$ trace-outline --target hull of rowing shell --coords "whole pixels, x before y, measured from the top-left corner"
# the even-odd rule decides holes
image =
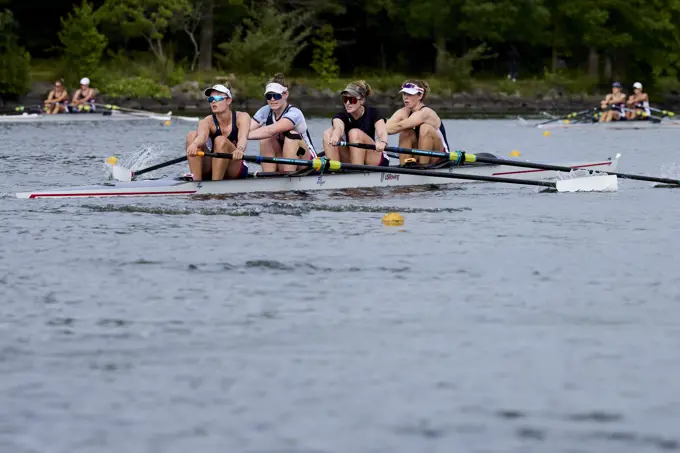
[[[41,123],[45,122],[54,123],[59,123],[103,121],[130,121],[149,120],[162,121],[171,120],[171,116],[165,115],[139,115],[115,112],[110,115],[105,115],[101,113],[65,113],[52,115],[44,114],[1,115],[0,116],[0,123]]]
[[[382,188],[406,186],[454,184],[469,183],[474,181],[427,176],[370,172],[357,172],[353,173],[303,176],[255,177],[239,180],[196,182],[188,182],[175,179],[164,179],[126,182],[116,182],[99,185],[65,188],[56,190],[18,193],[16,197],[25,199],[46,198],[116,197],[123,196],[200,195],[209,195],[247,193],[351,189],[356,188]],[[522,180],[553,179],[558,177],[557,172],[502,165],[471,165],[438,170],[443,173],[461,173],[476,175],[504,177]],[[615,171],[618,165],[620,154],[613,158],[599,161],[565,164],[573,167],[604,171]]]
[[[571,129],[608,130],[613,129],[618,130],[660,129],[676,129],[680,128],[680,122],[672,121],[663,121],[660,123],[654,123],[650,121],[611,121],[613,122],[599,123],[567,123],[557,122],[534,126],[539,129]]]

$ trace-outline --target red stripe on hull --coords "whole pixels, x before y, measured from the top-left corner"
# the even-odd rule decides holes
[[[149,195],[175,195],[194,194],[198,191],[173,191],[171,192],[124,192],[118,193],[112,192],[90,193],[65,193],[43,194],[32,194],[29,199],[48,197],[77,197],[81,196],[85,197],[92,196],[126,196]]]

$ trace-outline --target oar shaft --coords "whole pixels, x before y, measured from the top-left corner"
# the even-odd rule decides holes
[[[613,172],[603,170],[564,166],[497,158],[492,158],[465,153],[465,162],[479,162],[493,164],[562,172],[570,172],[576,170],[583,170],[592,173],[602,173],[617,176],[618,178],[651,182],[680,185],[680,180],[632,174]],[[462,151],[459,150],[449,153],[426,150],[412,149],[408,149],[396,147],[385,147],[386,151],[402,154],[407,154],[427,156],[444,158],[453,161],[457,161],[461,156]],[[351,143],[341,142],[341,146],[355,147],[365,149],[375,149],[375,145],[371,144]]]
[[[423,176],[491,182],[525,185],[541,186],[555,188],[557,184],[547,181],[520,180],[509,178],[478,175],[472,175],[456,173],[404,168],[400,167],[373,166],[342,163],[338,161],[327,161],[319,159],[308,160],[281,158],[276,158],[264,156],[243,156],[243,160],[251,162],[260,163],[264,162],[271,163],[290,164],[311,167],[321,171],[321,166],[327,166],[322,170],[351,170]],[[199,153],[199,155],[209,157],[230,159],[234,156],[229,153]]]
[[[165,162],[154,165],[134,172],[133,173],[134,176],[138,176],[158,169],[173,165],[187,160],[187,156],[185,154],[184,156]]]
[[[578,112],[576,112],[570,113],[566,115],[554,118],[541,123],[539,123],[535,126],[539,126],[566,119],[574,118],[599,110],[597,109],[599,108],[596,107],[588,109]]]

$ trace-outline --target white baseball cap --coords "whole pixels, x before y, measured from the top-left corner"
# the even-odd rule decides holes
[[[90,79],[86,77],[85,77],[80,80],[80,85],[89,85],[90,83]]]
[[[205,96],[209,96],[211,91],[217,91],[219,92],[227,95],[227,97],[232,98],[232,94],[230,90],[222,84],[218,84],[211,87],[212,88],[207,88],[204,92]]]
[[[641,89],[643,88],[642,84],[639,82],[635,82],[633,85],[634,88]]]
[[[266,85],[265,92],[264,94],[271,93],[269,92],[274,93],[282,94],[288,90],[286,87],[278,83],[270,83]]]
[[[401,89],[400,92],[406,93],[412,95],[413,95],[426,92],[425,91],[425,89],[421,87],[414,83],[408,82],[404,84],[403,84]]]

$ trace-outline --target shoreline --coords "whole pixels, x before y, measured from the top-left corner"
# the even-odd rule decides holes
[[[443,117],[494,117],[498,118],[521,115],[537,116],[544,112],[559,114],[584,110],[599,105],[602,95],[583,95],[563,94],[556,91],[549,95],[523,96],[517,92],[512,94],[486,92],[478,89],[469,92],[462,92],[444,96],[432,93],[427,96],[426,103]],[[97,104],[112,104],[120,107],[162,113],[169,111],[179,115],[196,116],[207,114],[209,110],[201,90],[192,89],[184,91],[174,90],[171,99],[129,98],[116,98],[103,95],[97,96]],[[303,112],[316,116],[331,116],[343,109],[339,94],[328,89],[320,91],[311,89],[298,85],[290,88],[290,103],[300,108]],[[0,100],[0,109],[6,113],[13,113],[16,106],[24,106],[28,109],[42,104],[50,87],[48,83],[35,83],[31,91],[17,101]],[[391,93],[375,93],[369,98],[369,103],[387,115],[401,107],[402,103],[398,91]],[[265,104],[266,100],[258,98],[239,98],[236,89],[233,109],[253,113]],[[659,102],[652,102],[669,110],[680,110],[680,95],[667,95]]]

